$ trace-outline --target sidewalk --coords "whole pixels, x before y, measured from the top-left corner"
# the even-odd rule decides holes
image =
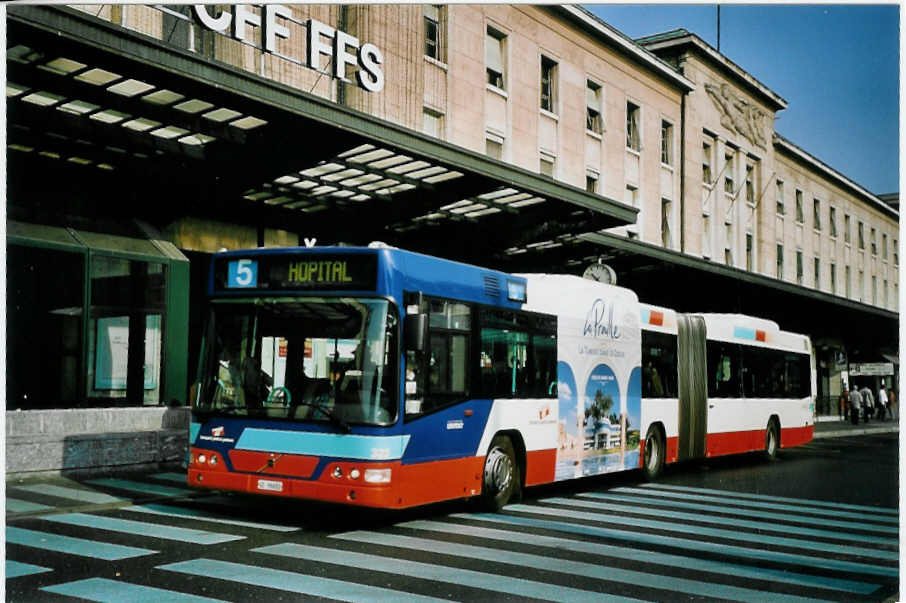
[[[850,421],[830,420],[824,420],[816,422],[814,433],[814,439],[849,436],[884,433],[895,433],[899,431],[899,418],[886,421],[873,420],[868,423],[861,422],[857,425],[853,425]]]

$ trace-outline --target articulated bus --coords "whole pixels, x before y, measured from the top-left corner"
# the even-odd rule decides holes
[[[644,304],[628,289],[568,275],[514,275],[383,246],[268,249],[223,252],[213,258],[210,277],[210,310],[192,402],[188,480],[191,486],[395,509],[452,499],[478,497],[485,507],[497,509],[519,496],[524,487],[622,470],[641,469],[649,479],[657,476],[667,462],[760,450],[773,457],[779,448],[806,443],[813,435],[815,372],[810,339],[780,330],[777,323],[739,315],[686,315]]]

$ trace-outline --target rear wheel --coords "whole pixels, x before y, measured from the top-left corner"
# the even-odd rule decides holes
[[[772,460],[776,459],[778,448],[779,450],[779,429],[776,421],[772,419],[768,424],[765,439],[765,446],[764,455],[768,460]]]
[[[496,436],[490,446],[484,465],[482,496],[485,507],[493,511],[498,511],[511,501],[518,499],[521,488],[521,481],[519,467],[516,461],[513,445],[509,438],[505,436]]]
[[[664,439],[659,428],[655,426],[649,428],[645,441],[643,457],[643,470],[645,477],[649,480],[654,480],[662,473],[665,460],[665,446]]]

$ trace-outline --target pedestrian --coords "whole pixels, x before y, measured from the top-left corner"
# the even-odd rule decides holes
[[[873,395],[870,389],[864,384],[860,391],[864,408],[863,418],[865,423],[868,423],[870,418],[873,413],[875,404]]]
[[[844,387],[839,401],[839,415],[841,421],[846,421],[849,415],[848,402],[849,393],[848,389],[844,383]]]
[[[849,392],[849,396],[848,401],[851,414],[851,423],[855,425],[859,424],[859,418],[862,402],[862,397],[857,387],[853,387]]]
[[[888,412],[891,418],[891,419],[895,419],[894,410],[896,399],[896,395],[894,391],[893,387],[890,387],[887,392],[888,398]]]
[[[885,421],[887,417],[888,396],[887,396],[883,380],[882,381],[878,392],[877,401],[877,415],[879,420]]]

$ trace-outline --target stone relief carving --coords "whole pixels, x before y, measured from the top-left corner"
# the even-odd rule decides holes
[[[765,120],[767,117],[767,113],[745,100],[732,94],[728,85],[724,83],[719,86],[713,84],[705,83],[705,90],[717,109],[721,114],[721,124],[729,130],[734,131],[743,136],[753,144],[767,150],[767,140]]]

